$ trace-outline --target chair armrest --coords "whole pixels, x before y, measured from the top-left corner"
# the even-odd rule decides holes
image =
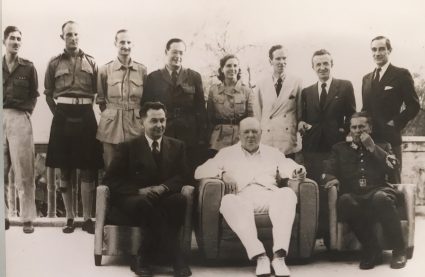
[[[330,245],[330,249],[333,250],[337,249],[338,223],[337,216],[337,204],[338,194],[337,187],[333,186],[332,187],[328,189],[328,199],[329,219],[329,223]]]
[[[288,182],[288,187],[294,190],[298,198],[299,220],[299,226],[298,230],[299,234],[299,258],[309,258],[311,255],[314,247],[318,223],[319,205],[319,192],[317,183],[309,178],[301,181],[297,180],[290,180]]]
[[[222,181],[218,179],[201,179],[199,186],[199,190],[197,210],[197,230],[199,247],[203,250],[207,259],[213,259],[217,257],[218,253],[219,232],[220,224],[220,213],[219,211],[222,197],[225,193],[226,187]]]
[[[181,192],[181,194],[185,197],[186,201],[186,208],[184,224],[182,228],[181,235],[181,247],[186,257],[189,256],[191,248],[192,228],[192,217],[193,211],[194,191],[194,187],[190,186],[183,186]]]
[[[407,214],[408,225],[409,225],[408,229],[410,233],[408,237],[410,241],[406,242],[408,247],[412,247],[414,245],[414,241],[415,219],[415,201],[416,185],[414,184],[397,184],[397,189],[402,192],[403,192],[406,212]]]
[[[110,192],[108,187],[104,185],[97,186],[96,203],[96,214],[95,229],[94,252],[95,255],[102,255],[103,239],[103,228],[105,224],[105,221],[107,210],[109,203]]]

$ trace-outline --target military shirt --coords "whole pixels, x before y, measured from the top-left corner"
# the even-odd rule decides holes
[[[322,177],[324,183],[336,178],[340,181],[340,189],[341,193],[355,193],[360,194],[367,193],[388,184],[388,179],[392,178],[396,168],[389,167],[387,163],[387,158],[392,152],[390,144],[384,143],[375,144],[375,150],[371,153],[363,147],[351,142],[340,142],[333,146],[329,159],[324,162],[324,174]]]
[[[139,113],[140,109],[140,104],[143,93],[147,70],[143,64],[131,60],[128,66],[125,66],[117,59],[108,63],[100,68],[98,76],[98,80],[97,90],[98,94],[96,100],[97,104],[106,104],[106,109],[102,112],[97,133],[97,138],[101,141],[116,144],[132,139],[142,134],[143,130]]]
[[[8,68],[4,56],[3,58],[2,70],[3,78],[3,108],[6,109],[8,108],[15,109],[32,113],[36,103],[36,99],[39,95],[38,88],[38,79],[36,69],[31,61],[18,57],[16,66],[11,73]]]
[[[53,98],[62,97],[80,97],[93,98],[96,92],[97,73],[98,69],[93,57],[85,53],[80,49],[74,60],[70,54],[65,51],[57,56],[54,57],[49,61],[45,77],[45,89],[44,94]]]

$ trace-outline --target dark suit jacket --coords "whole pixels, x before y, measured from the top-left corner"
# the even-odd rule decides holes
[[[148,101],[160,101],[167,107],[167,122],[166,135],[184,141],[188,148],[198,145],[200,141],[206,142],[207,120],[205,102],[205,98],[200,74],[190,69],[182,68],[178,76],[176,88],[173,86],[171,78],[166,68],[164,68],[153,72],[148,75],[144,92],[141,102],[142,104]]]
[[[362,86],[363,105],[362,110],[369,112],[373,120],[373,136],[378,139],[384,140],[395,146],[401,145],[401,131],[411,119],[415,117],[419,111],[420,106],[418,97],[415,91],[413,79],[408,70],[396,67],[390,64],[381,79],[378,85],[373,89],[372,83],[374,72],[369,73],[363,77]],[[387,125],[390,120],[394,121],[395,125],[394,127]],[[400,113],[403,102],[406,108]]]
[[[112,162],[106,173],[104,180],[104,184],[110,188],[112,199],[115,196],[133,194],[138,194],[138,189],[150,186],[163,184],[168,188],[170,193],[175,192],[180,192],[183,185],[187,184],[187,181],[189,176],[186,158],[184,143],[178,140],[164,136],[161,143],[161,162],[159,168],[155,162],[152,153],[145,136],[144,135],[136,139],[120,144]]]
[[[340,193],[358,193],[362,194],[371,192],[380,187],[389,187],[388,180],[394,178],[395,170],[389,167],[386,163],[386,157],[393,152],[389,143],[376,143],[375,151],[372,153],[364,149],[359,148],[355,149],[352,142],[341,142],[334,145],[332,148],[331,154],[328,160],[324,161],[324,177],[321,184],[325,184],[326,182],[336,178],[340,181]],[[366,176],[367,184],[366,188],[360,188],[359,181],[362,174],[361,168],[364,167],[364,175]],[[363,158],[359,158],[362,151],[364,155]]]
[[[353,87],[350,81],[337,79],[333,78],[329,88],[324,109],[322,112],[319,104],[318,83],[317,83],[302,90],[302,113],[301,120],[312,125],[312,128],[305,133],[302,138],[304,151],[313,152],[329,152],[333,144],[344,140],[348,132],[349,121],[352,115],[356,110],[356,106]],[[338,130],[343,127],[344,133]]]

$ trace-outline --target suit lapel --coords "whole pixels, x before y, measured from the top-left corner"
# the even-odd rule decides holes
[[[181,68],[180,72],[177,79],[177,86],[180,85],[182,85],[187,78],[188,76],[188,70],[184,68]]]
[[[311,86],[309,92],[310,95],[311,93],[312,100],[314,104],[315,109],[319,110],[318,111],[322,110],[320,108],[320,101],[318,91],[319,84],[317,81],[316,85]]]
[[[282,87],[280,91],[279,95],[276,100],[276,95],[275,93],[275,98],[273,102],[272,108],[270,114],[270,116],[272,116],[276,113],[282,108],[288,104],[290,100],[289,99],[290,93],[292,92],[291,87],[292,89],[291,79],[287,77],[286,77],[282,83]],[[274,89],[274,85],[272,80],[272,86]]]
[[[326,110],[326,109],[330,103],[336,96],[338,92],[339,83],[338,80],[334,79],[333,79],[330,85],[330,86],[326,100],[325,107],[324,105],[324,110]]]
[[[394,68],[390,63],[387,69],[381,79],[379,83],[379,88],[384,87],[385,83],[386,84],[393,78],[394,74]]]
[[[171,85],[173,84],[171,78],[171,77],[167,69],[165,67],[160,70],[161,71],[161,75],[164,80]]]
[[[135,146],[132,152],[133,160],[134,160],[136,164],[143,164],[150,165],[155,168],[157,168],[157,166],[152,153],[151,149],[145,136],[143,135],[142,135],[135,145]]]
[[[161,153],[160,151],[161,158],[160,171],[163,176],[167,168],[167,164],[168,160],[167,161],[168,156],[170,153],[170,145],[169,141],[167,137],[163,136],[161,146]]]

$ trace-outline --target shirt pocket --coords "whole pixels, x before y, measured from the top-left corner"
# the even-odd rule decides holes
[[[114,121],[117,116],[117,109],[114,109],[108,108],[101,113],[101,118],[107,121]]]
[[[81,69],[78,73],[78,80],[81,85],[82,85],[82,89],[86,91],[93,91],[93,69],[89,62],[84,58],[82,58],[81,65]]]
[[[140,100],[143,94],[143,79],[140,75],[136,74],[137,72],[134,73],[130,72],[130,100],[135,101],[136,101]]]
[[[240,115],[244,115],[246,111],[246,98],[243,96],[239,94],[235,94],[234,99],[235,110],[236,114]]]
[[[18,99],[22,100],[27,98],[29,95],[29,86],[30,88],[29,80],[23,79],[14,79],[13,82],[14,93]]]
[[[108,89],[107,94],[108,100],[109,100],[114,103],[117,100],[113,101],[113,99],[121,99],[121,83],[122,83],[120,78],[111,76],[113,77],[112,78],[108,78],[107,83]]]
[[[64,67],[62,68],[58,68],[55,73],[55,88],[60,91],[71,85],[71,77],[69,69]]]

